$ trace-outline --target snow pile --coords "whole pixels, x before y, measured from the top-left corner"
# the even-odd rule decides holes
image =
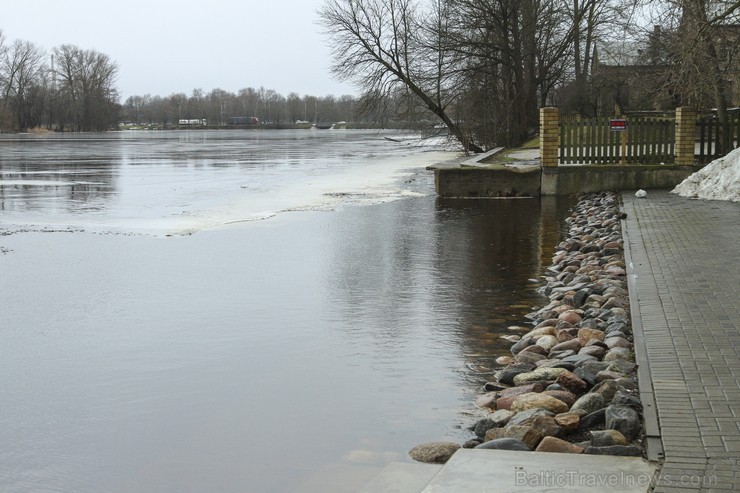
[[[735,202],[740,202],[740,147],[723,157],[712,162],[702,169],[694,173],[671,191],[685,197],[712,200],[725,200]]]

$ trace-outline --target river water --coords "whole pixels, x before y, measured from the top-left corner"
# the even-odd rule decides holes
[[[537,295],[535,279],[549,260],[571,200],[442,200],[434,197],[433,178],[424,166],[457,157],[407,140],[392,142],[381,132],[305,130],[301,131],[241,131],[138,132],[82,135],[21,135],[0,137],[0,372],[0,403],[0,491],[109,492],[232,492],[353,491],[390,461],[409,461],[407,451],[419,442],[467,439],[474,398],[508,346],[501,338],[543,299]]]

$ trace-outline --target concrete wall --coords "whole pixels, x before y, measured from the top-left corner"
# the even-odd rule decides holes
[[[661,188],[673,188],[696,170],[693,166],[657,165],[589,165],[567,166],[562,165],[556,168],[544,168],[542,176],[542,195],[563,195],[613,190],[627,190]]]
[[[519,196],[528,196],[535,197],[540,196],[541,178],[541,170],[534,167],[526,170],[498,167],[491,168],[475,167],[434,169],[435,175],[435,190],[440,197],[450,198],[457,197],[472,198],[476,197],[485,198]]]
[[[445,168],[435,169],[435,186],[437,194],[442,197],[494,197],[556,195],[565,195],[612,190],[627,190],[659,188],[672,188],[699,168],[691,166],[661,165],[579,165],[544,168],[530,168],[523,170],[515,168]]]

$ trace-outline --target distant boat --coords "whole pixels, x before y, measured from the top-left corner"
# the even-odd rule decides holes
[[[317,123],[313,126],[318,129],[331,129],[333,125],[330,123]]]
[[[347,124],[345,121],[338,121],[340,122],[336,122],[333,126],[334,129],[345,129]]]

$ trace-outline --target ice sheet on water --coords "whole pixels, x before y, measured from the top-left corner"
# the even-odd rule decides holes
[[[416,193],[406,176],[438,161],[449,159],[453,155],[439,147],[440,139],[426,140],[405,134],[368,132],[258,132],[250,133],[223,131],[196,133],[200,138],[183,140],[178,133],[159,134],[156,140],[149,139],[146,134],[128,134],[101,142],[55,140],[34,142],[33,146],[6,143],[11,151],[4,159],[5,166],[0,178],[3,201],[0,217],[4,223],[54,227],[71,226],[90,231],[132,232],[159,235],[188,234],[205,229],[266,219],[287,211],[325,211],[347,204],[373,204],[412,196]]]

